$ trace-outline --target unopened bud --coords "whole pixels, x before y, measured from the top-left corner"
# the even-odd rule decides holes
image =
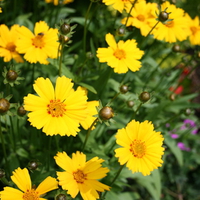
[[[163,22],[167,21],[169,17],[169,13],[168,13],[165,11],[161,11],[158,18],[159,18],[159,21]]]
[[[0,112],[1,114],[5,114],[9,109],[10,108],[10,104],[8,100],[4,98],[0,98]]]
[[[114,117],[114,113],[112,108],[108,106],[103,107],[100,111],[99,114],[99,115],[102,120],[108,120]]]
[[[120,26],[117,30],[116,32],[118,36],[124,36],[126,32],[126,29],[122,26]]]
[[[38,168],[39,164],[37,161],[30,161],[28,165],[28,168],[31,170],[36,170]]]
[[[177,44],[175,44],[172,48],[173,51],[176,52],[180,52],[180,46]]]
[[[127,102],[127,106],[131,108],[134,106],[134,101],[130,101],[132,100],[128,101]]]
[[[67,200],[66,195],[64,194],[60,194],[56,196],[56,200]]]
[[[65,44],[69,42],[70,38],[67,36],[61,35],[60,34],[59,39],[60,42]]]
[[[17,109],[17,113],[19,116],[23,116],[28,112],[23,108],[25,107],[21,106]]]
[[[148,92],[142,92],[139,96],[140,101],[144,103],[147,102],[150,98],[150,93]]]
[[[5,171],[2,169],[0,169],[0,179],[4,177],[5,177]]]
[[[175,100],[175,94],[174,93],[170,95],[169,98],[172,102],[173,101]]]
[[[6,77],[7,81],[14,82],[16,80],[18,76],[17,72],[13,70],[9,70],[6,75]]]
[[[128,92],[128,86],[127,85],[124,85],[120,86],[120,91],[123,95],[124,94]]]
[[[69,33],[71,29],[70,25],[66,23],[64,23],[62,24],[60,29],[61,33],[65,35]]]

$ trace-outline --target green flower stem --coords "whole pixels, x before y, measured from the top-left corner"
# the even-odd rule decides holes
[[[8,163],[6,150],[5,145],[4,137],[2,132],[1,121],[1,115],[0,118],[0,137],[3,151],[3,155],[5,160],[5,171],[6,169],[8,174],[9,171],[9,167]]]
[[[96,118],[93,122],[89,128],[85,138],[85,140],[83,144],[82,151],[83,152],[86,145],[88,139],[93,126],[95,125],[95,124],[98,120],[98,118]]]
[[[110,100],[108,104],[107,103],[108,106],[112,104],[111,103],[122,93],[118,92],[120,93],[116,93],[114,97]]]
[[[133,3],[131,8],[129,12],[125,23],[125,28],[128,22],[128,20],[130,16],[130,14],[133,8],[137,2],[137,0],[135,0]]]
[[[112,181],[110,185],[111,188],[112,186],[116,180],[119,176],[121,172],[125,165],[122,165],[119,169],[117,173]],[[104,200],[106,195],[108,191],[105,191],[101,198],[103,200]]]
[[[143,103],[141,102],[137,108],[135,112],[133,112],[133,114],[129,122],[133,119],[134,119],[136,115]]]
[[[87,23],[89,17],[89,13],[91,9],[93,3],[91,0],[87,11],[86,14],[84,26],[83,42],[83,49],[85,53],[86,51],[86,42],[87,28],[88,28]]]
[[[60,55],[59,66],[59,76],[62,76],[62,67],[63,53],[64,47],[64,43],[62,40],[61,47]]]

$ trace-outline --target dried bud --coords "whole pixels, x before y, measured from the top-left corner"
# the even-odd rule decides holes
[[[126,29],[122,26],[120,26],[117,30],[116,32],[118,36],[124,36],[126,32]]]
[[[150,98],[150,93],[148,92],[142,92],[139,96],[140,101],[144,103],[148,101],[151,97]]]
[[[128,91],[128,86],[126,85],[122,85],[120,88],[120,92],[123,94],[127,93]]]
[[[130,100],[131,101],[127,101],[127,106],[131,108],[134,106],[134,101]]]
[[[175,100],[175,94],[174,93],[170,95],[169,98],[172,102],[173,101]]]
[[[69,24],[65,23],[64,22],[61,26],[60,30],[62,34],[66,35],[67,34],[71,31],[71,28]]]
[[[37,161],[30,161],[28,164],[28,168],[31,170],[36,170],[38,168],[39,164]]]
[[[16,80],[18,76],[17,72],[13,70],[9,70],[6,75],[6,77],[7,81],[14,82]]]
[[[163,22],[167,21],[169,17],[169,13],[168,13],[165,11],[161,11],[158,18],[159,20],[159,21]]]
[[[1,114],[5,114],[9,109],[10,108],[10,104],[8,100],[4,98],[0,98],[0,112]]]
[[[2,169],[0,169],[0,179],[4,177],[5,177],[5,171]]]
[[[65,44],[69,42],[70,38],[67,36],[61,35],[60,34],[59,39],[60,42]]]
[[[65,194],[60,194],[56,196],[56,200],[67,200],[67,198]]]
[[[17,114],[20,116],[24,116],[27,112],[24,108],[23,106],[20,106],[17,111]]]
[[[180,52],[180,46],[177,44],[175,44],[172,48],[173,51],[176,52]]]
[[[102,120],[108,120],[114,117],[114,113],[112,108],[107,106],[104,107],[100,110],[99,115]]]

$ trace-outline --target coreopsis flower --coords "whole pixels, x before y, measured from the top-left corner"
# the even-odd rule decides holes
[[[97,192],[103,192],[110,189],[110,187],[98,181],[97,179],[101,179],[101,178],[105,177],[109,170],[108,168],[102,167],[101,163],[105,160],[95,157],[88,161],[86,161],[86,155],[81,152],[77,151],[77,152],[72,154],[72,158],[69,157],[66,153],[67,152],[58,152],[56,156],[54,158],[58,166],[59,166],[65,171],[61,172],[57,172],[58,179],[59,181],[59,185],[63,188],[61,189],[67,190],[67,193],[73,198],[75,198],[79,192],[84,200],[92,200],[99,199],[99,193]]]
[[[156,23],[156,11],[158,10],[157,5],[156,3],[146,3],[145,1],[141,1],[141,2],[135,4],[134,8],[130,11],[131,7],[133,6],[129,5],[126,8],[127,13],[130,13],[130,15],[127,22],[127,17],[123,19],[122,19],[121,23],[124,24],[126,24],[126,26],[133,26],[140,29],[141,35],[145,36],[149,33],[152,28]]]
[[[24,109],[31,112],[28,115],[30,121],[32,126],[36,127],[37,129],[41,129],[47,135],[55,135],[59,134],[62,136],[66,135],[68,136],[73,135],[71,136],[76,136],[78,131],[80,131],[78,127],[80,122],[86,119],[88,113],[87,106],[87,97],[83,91],[79,90],[74,91],[72,80],[63,76],[57,78],[55,88],[55,90],[49,78],[45,79],[41,77],[36,80],[33,86],[38,96],[32,94],[28,94],[28,96],[24,97]]]
[[[167,21],[162,23],[161,21],[152,32],[155,38],[159,40],[164,40],[167,42],[172,43],[177,41],[177,40],[181,41],[186,40],[189,34],[188,21],[186,17],[185,16],[184,10],[180,8],[177,8],[175,5],[171,4],[167,1],[165,1],[161,6],[161,10],[166,10],[167,13],[169,13],[169,16]]]
[[[45,0],[46,3],[52,3],[56,6],[59,4],[67,4],[72,2],[75,0],[61,0],[63,1],[57,0]]]
[[[186,16],[189,22],[188,23],[190,33],[189,36],[189,40],[192,45],[200,45],[200,21],[198,16],[196,16],[193,20],[187,13]]]
[[[164,153],[164,149],[162,146],[164,138],[159,132],[154,131],[154,127],[152,123],[147,120],[141,123],[132,119],[125,128],[119,129],[116,135],[116,143],[123,147],[121,147],[116,149],[115,152],[120,164],[123,165],[126,163],[126,165],[133,173],[137,172],[141,172],[144,176],[149,175],[151,171],[161,166],[163,162],[161,158]]]
[[[54,190],[58,188],[58,183],[55,178],[49,176],[39,184],[37,188],[33,187],[29,173],[27,169],[25,168],[23,169],[19,168],[14,171],[12,176],[11,177],[12,181],[16,184],[19,189],[20,190],[10,187],[4,187],[4,190],[0,192],[0,194],[1,200],[9,200],[13,199],[24,200],[47,200],[44,198],[40,196],[42,196],[48,192],[52,190]]]
[[[133,39],[125,41],[121,40],[117,43],[116,42],[114,36],[109,33],[107,34],[106,35],[106,41],[110,47],[106,48],[98,48],[97,53],[97,57],[99,58],[99,62],[104,63],[102,62],[107,62],[107,65],[113,68],[114,68],[114,72],[117,73],[121,74],[122,73],[126,73],[129,69],[134,72],[139,70],[141,66],[141,62],[138,60],[143,56],[144,52],[137,48],[137,44],[135,40]]]
[[[49,28],[49,27],[46,22],[42,21],[35,23],[34,34],[27,28],[23,26],[21,26],[18,30],[19,38],[16,43],[17,48],[16,48],[19,53],[25,54],[24,57],[28,62],[33,63],[40,62],[38,63],[44,64],[48,64],[47,58],[57,58],[58,54],[58,45],[59,47],[58,38],[58,29]]]
[[[4,62],[8,62],[13,59],[17,62],[20,63],[24,62],[21,56],[17,50],[16,49],[16,42],[18,38],[18,35],[16,29],[20,27],[17,25],[13,25],[9,31],[8,27],[4,24],[3,24],[1,25],[0,26],[0,57],[4,57]]]

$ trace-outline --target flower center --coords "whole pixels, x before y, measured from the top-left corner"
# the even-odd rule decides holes
[[[191,30],[193,35],[197,32],[197,28],[193,26],[189,28],[191,29],[189,30]]]
[[[47,105],[47,113],[52,115],[52,117],[62,117],[66,110],[65,107],[66,105],[58,99],[59,100],[50,100],[50,104]]]
[[[122,60],[120,59],[125,59],[126,58],[126,54],[124,50],[118,49],[114,52],[113,56],[114,55],[117,59]]]
[[[32,45],[36,47],[36,48],[40,48],[40,49],[44,47],[45,45],[43,35],[44,37],[44,33],[38,33],[38,35],[33,38],[32,39]]]
[[[137,18],[139,21],[145,21],[145,19],[144,15],[138,15]]]
[[[23,195],[23,199],[26,200],[39,200],[38,192],[37,192],[33,189],[29,190],[27,190]]]
[[[13,42],[9,42],[8,44],[7,42],[6,49],[9,50],[11,52],[15,52],[15,48],[16,48],[15,44]]]
[[[174,27],[174,21],[172,20],[173,21],[168,21],[165,25],[170,28],[173,27]]]
[[[84,183],[84,180],[86,180],[86,176],[88,175],[84,174],[82,170],[77,170],[77,171],[73,173],[74,178],[77,183]]]
[[[141,158],[145,155],[146,151],[146,147],[145,142],[143,142],[140,140],[134,140],[130,145],[130,152],[132,152],[133,156],[139,158]]]

